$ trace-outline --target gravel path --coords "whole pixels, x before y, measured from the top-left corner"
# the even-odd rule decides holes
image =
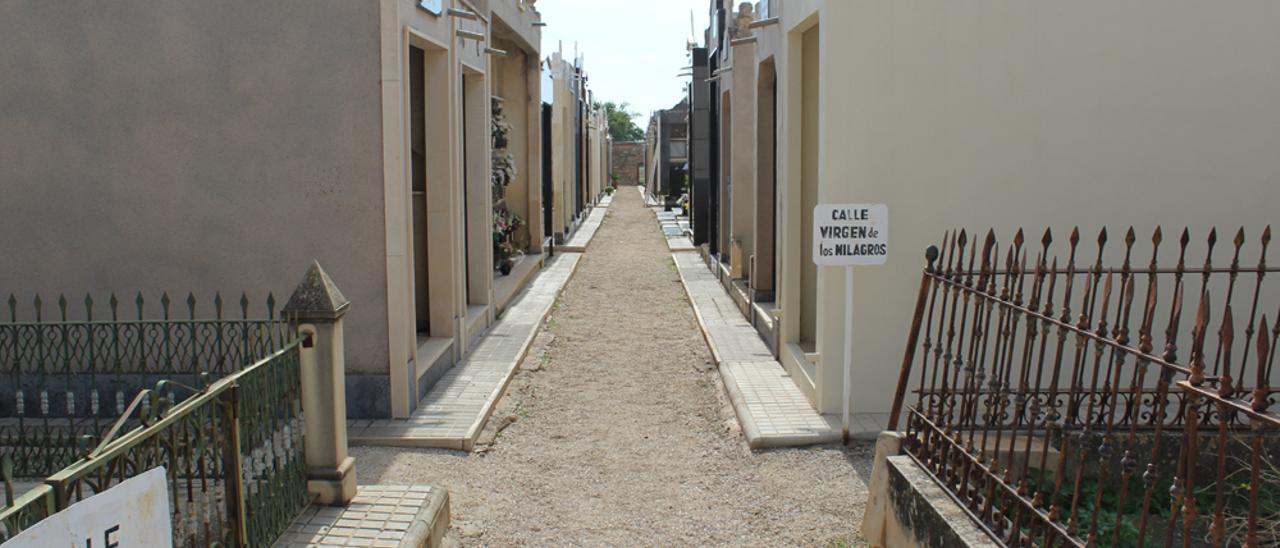
[[[873,450],[871,444],[759,451],[747,449],[657,225],[633,188],[619,189],[608,214],[495,414],[486,437],[494,441],[470,454],[440,450],[360,447],[353,450],[361,483],[434,483],[449,488],[454,519],[450,539],[466,545],[861,545],[856,532],[862,513]]]

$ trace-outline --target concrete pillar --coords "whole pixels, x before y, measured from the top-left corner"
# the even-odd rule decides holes
[[[902,432],[884,431],[879,434],[875,446],[876,450],[870,480],[868,484],[868,498],[865,508],[861,531],[871,546],[886,546],[885,526],[888,513],[892,511],[889,507],[889,476],[887,458],[900,454],[904,436]]]
[[[317,262],[313,262],[281,312],[303,342],[300,351],[302,402],[305,418],[305,457],[309,490],[321,504],[346,506],[356,494],[356,477],[354,459],[348,455],[348,447],[345,390],[345,363],[342,319],[350,304]]]

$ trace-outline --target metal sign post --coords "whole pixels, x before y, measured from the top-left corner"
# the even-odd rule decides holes
[[[817,266],[843,266],[845,271],[845,329],[843,365],[843,385],[842,440],[847,445],[849,437],[850,405],[852,382],[853,267],[859,265],[880,265],[886,263],[888,252],[888,207],[883,204],[819,204],[814,208],[813,261]]]

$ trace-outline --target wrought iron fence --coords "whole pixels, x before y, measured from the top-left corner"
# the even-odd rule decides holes
[[[0,521],[7,535],[15,534],[53,512],[159,465],[166,468],[175,546],[270,546],[311,499],[306,484],[299,362],[300,341],[294,341],[251,366],[197,389],[166,380],[154,390],[141,392],[117,423],[119,427],[136,411],[140,425],[117,438],[108,437],[100,445],[0,512]],[[194,393],[177,404],[167,395],[181,389]],[[152,412],[143,412],[140,401],[151,401]]]
[[[6,540],[15,534],[46,518],[56,512],[56,506],[52,488],[43,484],[35,486],[19,496],[15,497],[13,482],[14,461],[7,454],[3,459],[3,478],[5,490],[5,504],[0,509],[0,541]]]
[[[1162,263],[1163,232],[1157,228],[1148,245],[1139,246],[1132,228],[1109,259],[1106,229],[1086,246],[1074,230],[1062,255],[1054,256],[1052,234],[1046,230],[1037,250],[1024,242],[1022,230],[1003,251],[990,231],[980,245],[963,231],[946,234],[941,248],[929,248],[889,428],[896,429],[900,414],[906,419],[905,450],[1000,543],[1016,546],[1085,546],[1271,544],[1280,543],[1279,417],[1273,409],[1276,397],[1271,381],[1279,328],[1269,327],[1267,312],[1280,304],[1280,293],[1263,282],[1277,268],[1266,266],[1269,227],[1249,246],[1242,228],[1231,243],[1229,266],[1215,266],[1216,230],[1195,248],[1186,229],[1172,249],[1176,262]],[[1203,262],[1193,266],[1187,253],[1203,253]],[[1149,263],[1140,267],[1138,253],[1150,253]],[[1094,253],[1092,261],[1080,264],[1086,251]],[[1195,312],[1184,321],[1184,306]],[[1211,302],[1223,303],[1216,316]]]
[[[171,315],[172,302],[166,293],[159,298],[159,309],[150,309],[140,292],[131,303],[122,303],[113,293],[102,308],[89,295],[75,307],[60,295],[51,312],[38,294],[28,307],[20,305],[15,295],[8,298],[8,322],[0,321],[0,450],[13,456],[18,477],[44,477],[71,463],[83,453],[82,436],[97,436],[121,414],[139,391],[165,379],[199,388],[281,349],[288,333],[286,322],[276,319],[275,297],[268,295],[264,318],[250,318],[250,301],[244,294],[239,298],[237,317],[224,317],[224,301],[219,293],[212,301],[212,317],[197,319],[197,300],[191,293]],[[180,391],[165,395],[172,399],[181,395]],[[143,400],[144,412],[151,401]]]

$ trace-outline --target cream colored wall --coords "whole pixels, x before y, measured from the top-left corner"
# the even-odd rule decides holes
[[[730,169],[732,183],[729,204],[730,214],[728,226],[730,238],[740,242],[742,255],[750,255],[754,248],[755,221],[754,216],[757,182],[757,142],[754,122],[756,115],[756,65],[754,43],[746,42],[732,47],[731,58],[732,71],[720,81],[732,81],[731,112]],[[748,261],[745,256],[740,258],[746,278]]]
[[[820,23],[804,31],[801,37],[800,123],[801,127],[800,155],[801,159],[799,187],[799,220],[802,227],[812,226],[814,206],[819,202],[818,190],[822,171],[822,100],[823,96],[821,76],[822,72],[820,43],[822,27]],[[798,235],[800,262],[800,332],[798,340],[806,351],[810,351],[809,343],[817,341],[818,319],[818,268],[814,265],[812,254],[813,240],[811,231],[799,230]]]
[[[583,168],[584,183],[581,191],[585,193],[583,203],[590,207],[603,190],[602,182],[606,177],[608,144],[603,111],[589,110],[583,118],[583,142],[582,157],[576,157],[574,118],[577,105],[571,92],[573,81],[573,66],[556,51],[549,59],[554,87],[552,129],[552,173],[554,201],[552,233],[564,234],[572,225],[576,217],[574,197],[576,169],[580,161]]]
[[[0,3],[0,252],[0,286],[23,299],[22,314],[36,292],[44,296],[49,314],[60,291],[75,303],[91,291],[102,314],[110,292],[131,303],[135,291],[145,292],[149,310],[158,314],[161,291],[182,302],[189,290],[198,298],[197,315],[213,314],[211,300],[220,291],[230,311],[245,290],[256,318],[266,314],[267,292],[283,304],[312,260],[317,259],[354,304],[347,318],[347,369],[354,374],[387,375],[387,303],[380,117],[378,3],[325,0],[188,2],[7,0]]]
[[[469,267],[466,273],[469,287],[464,291],[468,306],[486,306],[492,303],[493,270],[491,165],[492,143],[490,126],[491,106],[486,75],[464,65],[463,78],[464,107],[459,114],[466,129],[463,134],[462,160],[465,164],[464,179],[466,206],[465,222],[467,230],[466,245],[468,249],[466,260]],[[472,333],[464,332],[467,344],[483,330],[484,326],[480,326]]]
[[[757,80],[754,128],[756,170],[755,175],[756,193],[754,203],[752,232],[754,245],[749,249],[754,259],[753,270],[750,274],[750,287],[755,290],[774,291],[777,277],[771,265],[776,268],[776,211],[778,203],[776,196],[776,150],[775,119],[776,97],[773,90],[775,60],[771,55],[754,67]]]
[[[411,44],[426,51],[426,126],[427,130],[428,246],[432,254],[430,279],[432,336],[454,337],[454,360],[459,359],[481,332],[466,330],[467,304],[486,305],[492,301],[492,200],[489,183],[490,169],[489,91],[490,57],[483,50],[489,43],[458,37],[460,29],[489,36],[494,9],[514,31],[514,39],[536,56],[539,32],[532,24],[538,14],[512,0],[473,3],[458,1],[451,6],[476,12],[478,19],[433,15],[417,7],[415,0],[379,0],[382,79],[383,196],[388,205],[385,219],[388,347],[390,365],[392,414],[399,417],[407,416],[414,403],[410,400],[417,382],[408,363],[418,358],[413,305],[416,288],[413,279],[413,239],[411,210],[408,143],[408,49]],[[527,134],[517,145],[527,155],[539,137]],[[470,261],[471,296],[468,303],[465,262]],[[494,311],[487,309],[480,331],[492,320]],[[462,234],[470,229],[469,256]],[[462,111],[465,78],[468,109]],[[463,123],[469,124],[464,155]],[[469,219],[462,216],[464,199],[468,205]],[[417,367],[420,374],[427,364]],[[514,123],[527,123],[527,117]]]
[[[608,144],[607,121],[602,109],[592,109],[589,123],[590,147],[588,152],[590,160],[588,173],[589,181],[589,189],[587,203],[592,204],[597,202],[602,193],[607,180],[607,152]]]
[[[1074,224],[1093,232],[1103,223],[1116,227],[1191,226],[1193,236],[1203,237],[1208,225],[1260,227],[1274,220],[1280,180],[1280,111],[1273,106],[1280,92],[1279,36],[1268,23],[1280,19],[1280,4],[1265,2],[1198,3],[1191,0],[1047,3],[1005,2],[977,4],[794,0],[782,4],[781,24],[758,31],[757,58],[777,54],[779,81],[780,168],[782,241],[781,290],[784,340],[797,340],[797,293],[804,251],[796,246],[810,230],[798,205],[800,105],[799,32],[821,20],[821,97],[818,146],[819,202],[885,202],[891,210],[891,255],[887,266],[858,268],[855,289],[853,411],[884,412],[890,406],[926,246],[951,227],[1012,229],[1023,225],[1037,234],[1048,225],[1064,236]],[[818,273],[816,389],[809,394],[823,412],[840,411],[843,334],[843,273],[834,267]],[[794,372],[801,357],[783,351],[783,363]]]
[[[586,161],[587,192],[585,202],[589,205],[595,203],[599,190],[599,167],[600,163],[599,150],[600,134],[598,130],[598,119],[593,108],[588,115],[587,148],[585,149]]]
[[[488,33],[487,7],[476,21],[428,14],[412,0],[275,2],[232,9],[211,8],[208,2],[121,2],[84,11],[71,3],[7,2],[0,4],[2,74],[28,74],[22,79],[0,79],[0,98],[38,115],[31,120],[2,111],[0,147],[28,160],[0,162],[0,184],[39,180],[40,195],[8,189],[1,204],[31,212],[55,203],[58,215],[0,215],[0,220],[76,217],[101,228],[120,223],[118,212],[129,210],[128,223],[106,232],[120,237],[103,244],[73,260],[47,250],[85,239],[83,227],[68,223],[65,239],[53,228],[45,230],[37,260],[24,261],[20,274],[3,279],[51,279],[40,269],[48,268],[73,291],[78,283],[62,274],[71,271],[95,272],[92,290],[127,289],[127,283],[178,290],[270,291],[287,296],[305,262],[317,257],[355,304],[349,319],[349,372],[390,378],[392,414],[404,417],[411,406],[415,331],[412,210],[409,175],[408,47],[412,43],[426,50],[429,217],[432,323],[444,336],[475,337],[458,329],[456,319],[466,308],[461,299],[461,232],[460,83],[464,65],[485,84],[489,60],[482,43],[458,38],[457,30]],[[521,40],[538,46],[535,12],[513,0],[491,0],[478,5],[518,12],[507,20]],[[472,249],[490,252],[487,145],[476,168],[485,217]],[[488,99],[479,102],[478,135],[488,141]],[[95,190],[55,195],[58,181],[74,181]],[[154,201],[169,195],[171,204],[149,209],[134,202],[143,195]],[[166,260],[131,257],[132,253],[150,253]],[[82,42],[93,27],[93,48]],[[6,234],[29,232],[27,223]],[[113,267],[83,268],[90,261]],[[228,39],[242,47],[226,49]]]
[[[415,402],[410,398],[417,381],[408,363],[416,358],[417,346],[413,304],[412,212],[409,188],[407,55],[411,43],[428,51],[426,86],[430,95],[426,104],[429,141],[427,153],[429,233],[429,250],[452,268],[447,276],[432,271],[432,323],[449,325],[447,332],[454,337],[454,359],[460,358],[468,336],[458,319],[466,314],[462,244],[461,139],[461,95],[462,64],[481,65],[487,60],[455,35],[459,28],[483,33],[485,22],[430,15],[410,0],[381,0],[384,197],[389,205],[385,221],[387,238],[388,340],[390,363],[392,416],[407,417]]]
[[[529,253],[541,253],[543,249],[545,231],[544,227],[542,181],[543,177],[543,145],[541,99],[542,95],[541,60],[539,50],[533,50],[526,53],[524,61],[525,91],[527,99],[526,126],[528,130],[527,160],[524,165],[528,178],[528,188],[526,200],[526,219],[529,236]]]
[[[550,60],[553,85],[552,126],[552,162],[553,209],[551,233],[564,235],[572,219],[572,199],[574,169],[573,134],[573,110],[571,89],[572,77],[572,69],[559,52],[555,52]]]
[[[717,107],[719,111],[718,124],[718,134],[719,164],[717,192],[717,224],[716,230],[717,244],[721,260],[727,261],[730,246],[731,202],[730,194],[732,183],[732,151],[735,143],[733,139],[733,123],[732,100],[734,95],[731,89],[721,88]],[[728,73],[722,73],[721,78],[725,80],[731,80]]]
[[[543,231],[541,181],[542,175],[541,140],[541,112],[540,29],[532,24],[539,18],[534,10],[520,0],[499,0],[491,3],[493,22],[496,31],[491,36],[493,47],[507,53],[490,56],[492,93],[504,99],[503,110],[512,129],[508,151],[513,155],[517,169],[516,178],[507,189],[506,204],[509,210],[517,214],[526,221],[522,243],[528,245],[528,252],[535,253],[541,251]]]
[[[495,76],[491,81],[493,95],[503,98],[502,106],[504,114],[511,127],[507,152],[513,156],[516,168],[516,176],[506,189],[506,205],[509,211],[527,221],[531,219],[530,211],[537,213],[536,209],[531,210],[533,195],[540,195],[540,187],[535,182],[540,179],[540,172],[531,172],[529,148],[537,139],[529,133],[531,129],[529,111],[531,100],[527,78],[526,57],[513,43],[495,40],[496,47],[509,51],[506,56],[495,57],[492,62]],[[522,232],[527,243],[534,243],[529,237],[531,224],[527,222]],[[534,130],[541,130],[533,125]]]

